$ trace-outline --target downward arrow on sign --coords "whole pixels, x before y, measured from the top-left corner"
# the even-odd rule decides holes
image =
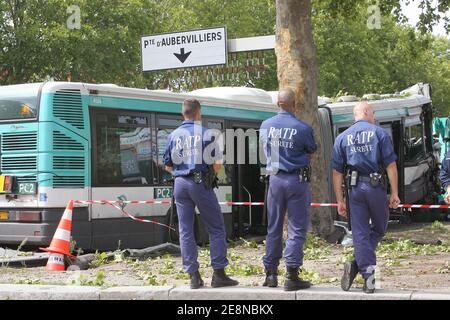
[[[185,54],[185,50],[186,49],[182,48],[180,49],[180,53],[173,53],[179,60],[182,63],[184,63],[191,53],[191,51],[190,51],[186,53]]]

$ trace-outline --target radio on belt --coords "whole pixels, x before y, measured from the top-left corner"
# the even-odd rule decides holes
[[[355,186],[357,185],[358,177],[358,172],[356,171],[352,171],[351,174],[350,186]]]

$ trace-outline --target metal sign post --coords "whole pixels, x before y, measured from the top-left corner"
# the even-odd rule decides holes
[[[149,71],[168,70],[167,77],[176,83],[181,79],[195,89],[198,83],[205,82],[225,81],[233,84],[237,84],[244,80],[259,79],[267,68],[265,51],[275,49],[275,35],[241,38],[227,40],[226,27],[214,28],[173,33],[145,36],[141,38],[141,46],[142,68],[144,72]]]

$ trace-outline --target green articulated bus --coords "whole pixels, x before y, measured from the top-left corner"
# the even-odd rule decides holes
[[[44,246],[50,243],[56,227],[69,200],[170,200],[172,189],[165,182],[170,176],[163,168],[162,157],[168,134],[181,124],[181,102],[188,97],[195,97],[201,101],[204,126],[225,131],[258,129],[262,121],[277,113],[276,93],[252,88],[208,88],[185,93],[126,88],[110,85],[63,82],[42,83],[5,86],[0,87],[0,244],[20,244],[26,239],[28,245]],[[432,148],[432,108],[428,84],[419,84],[408,89],[398,96],[378,97],[372,101],[379,124],[391,134],[399,159],[401,195],[403,202],[432,202],[436,193],[436,162]],[[157,225],[132,221],[112,205],[77,205],[74,210],[72,236],[77,246],[87,250],[111,250],[119,248],[141,248],[166,242],[170,237],[168,229]],[[219,174],[220,186],[216,191],[219,201],[264,201],[265,186],[260,178],[265,169],[259,161],[246,161],[242,164],[226,164]],[[331,149],[335,136],[352,124],[352,109],[356,101],[344,96],[343,102],[332,103],[319,97],[319,115],[326,165],[330,168]],[[239,237],[249,233],[265,233],[263,207],[224,206],[222,208],[229,238]],[[166,224],[170,221],[176,226],[176,219],[170,219],[170,205],[126,205],[126,211],[135,216],[154,220]],[[260,153],[258,138],[250,136],[241,141],[237,138],[231,139],[236,145],[243,143],[246,160]],[[200,220],[196,219],[196,235],[198,243],[206,243],[208,239]],[[322,201],[331,203],[335,199],[329,179],[329,198]],[[405,212],[392,213],[405,217]],[[244,156],[235,152],[234,158]]]

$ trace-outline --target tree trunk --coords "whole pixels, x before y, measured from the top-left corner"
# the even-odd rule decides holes
[[[323,149],[318,117],[318,70],[316,50],[312,35],[311,14],[311,0],[276,0],[277,15],[276,24],[276,48],[279,88],[289,88],[295,91],[296,99],[296,116],[313,126],[318,149],[312,160],[313,173],[311,186],[313,198],[313,202],[323,202],[328,200],[328,173],[323,156]],[[332,213],[328,208],[317,207],[311,209],[311,220],[314,232],[323,238],[328,238],[334,230]]]

